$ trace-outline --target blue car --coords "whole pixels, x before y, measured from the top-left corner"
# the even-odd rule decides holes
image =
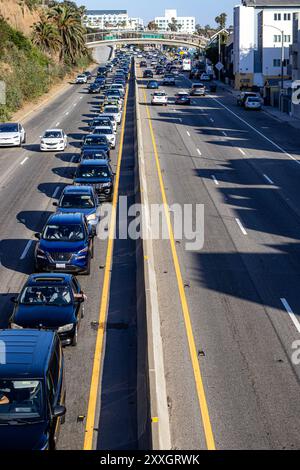
[[[86,150],[93,149],[100,150],[104,150],[107,154],[109,159],[110,157],[110,146],[108,142],[107,137],[104,135],[92,134],[87,134],[84,139],[83,142],[81,150],[81,155]]]
[[[148,81],[147,85],[147,89],[158,89],[159,87],[159,83],[155,80],[150,80],[152,81]]]
[[[76,346],[78,341],[78,332],[84,313],[83,304],[85,297],[77,280],[73,275],[63,273],[45,274],[31,274],[23,287],[18,297],[12,298],[12,302],[15,304],[14,311],[9,321],[10,329],[31,328],[42,328],[56,330],[63,345],[69,345]]]
[[[95,235],[95,231],[88,223],[85,217],[82,213],[57,213],[50,216],[41,234],[36,232],[35,236],[39,241],[36,246],[35,251],[35,268],[37,272],[64,272],[90,274],[90,267],[94,252],[94,247],[93,240]]]
[[[61,426],[64,422],[66,410],[65,403],[66,392],[64,374],[64,358],[60,340],[54,331],[23,330],[0,330],[0,343],[5,345],[6,355],[5,364],[1,364],[0,371],[0,449],[5,451],[12,450],[55,450],[57,443]]]
[[[65,187],[60,198],[58,203],[54,201],[53,205],[57,208],[57,212],[64,213],[82,213],[86,218],[89,224],[96,230],[97,225],[99,221],[99,217],[97,213],[98,203],[98,199],[96,195],[92,186],[77,186],[71,185]]]

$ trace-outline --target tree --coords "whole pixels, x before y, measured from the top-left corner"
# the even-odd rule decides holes
[[[147,28],[150,30],[158,30],[158,26],[155,22],[154,20],[153,20],[149,22]]]
[[[227,15],[226,13],[222,13],[215,18],[215,22],[219,25],[219,29],[222,29],[226,27]]]
[[[53,23],[49,22],[45,17],[42,17],[40,21],[34,24],[33,27],[32,42],[40,49],[45,53],[49,54],[60,51],[62,45],[60,36],[56,27]]]
[[[168,28],[173,32],[177,32],[178,28],[178,26],[177,22],[175,18],[172,18],[171,21],[172,22],[168,24]]]

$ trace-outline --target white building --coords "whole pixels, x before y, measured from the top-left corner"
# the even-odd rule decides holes
[[[260,87],[264,86],[267,81],[272,80],[279,80],[281,76],[281,69],[282,33],[283,31],[284,49],[284,72],[285,78],[289,78],[288,74],[289,68],[289,50],[293,40],[293,18],[295,13],[300,13],[300,0],[242,0],[242,5],[234,7],[234,68],[236,88],[240,89],[241,86],[251,86],[256,85]]]
[[[154,21],[158,25],[158,29],[165,31],[170,30],[169,25],[172,21],[176,21],[177,29],[178,32],[182,32],[192,34],[196,31],[196,22],[195,17],[181,17],[177,16],[177,10],[173,10],[167,9],[164,17],[156,17]]]
[[[88,10],[86,15],[84,18],[84,24],[86,27],[104,30],[107,29],[125,29],[138,30],[143,29],[143,20],[140,18],[129,18],[128,15],[127,10]]]

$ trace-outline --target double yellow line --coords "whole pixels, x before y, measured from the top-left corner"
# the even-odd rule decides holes
[[[124,110],[122,122],[116,173],[113,199],[112,204],[112,215],[110,225],[103,285],[99,316],[99,326],[96,341],[90,390],[84,441],[84,450],[92,450],[93,444],[93,438],[97,404],[99,395],[100,372],[103,360],[103,347],[106,324],[108,306],[111,275],[111,269],[114,244],[114,239],[116,227],[116,219],[118,199],[121,166],[123,150],[127,109],[128,95],[128,85],[127,87],[124,103]]]
[[[177,281],[183,315],[186,331],[193,370],[201,416],[208,450],[215,450],[215,445],[206,397],[203,384],[197,353],[191,322],[189,309],[186,296],[178,257],[176,247],[171,221],[168,202],[167,200],[157,148],[149,107],[147,103],[147,97],[145,89],[144,92],[144,101],[146,105],[146,109],[153,148],[161,193],[168,230],[169,237],[172,255]]]

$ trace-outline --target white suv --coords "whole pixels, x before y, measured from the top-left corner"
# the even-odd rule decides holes
[[[111,148],[114,149],[116,145],[116,136],[113,130],[112,131],[112,127],[106,126],[96,126],[93,131],[93,134],[101,135],[105,135],[106,136]]]
[[[86,75],[82,74],[81,74],[77,76],[76,79],[76,84],[83,84],[87,83],[88,79],[88,77]]]
[[[41,136],[40,149],[42,151],[64,151],[67,145],[67,137],[63,130],[59,129],[49,129],[44,132],[43,136]]]
[[[0,146],[17,146],[21,147],[24,142],[25,144],[26,140],[26,135],[25,131],[23,127],[20,123],[0,123]]]
[[[163,91],[157,91],[152,94],[151,104],[154,105],[162,105],[166,106],[168,103],[168,98],[167,94]]]

